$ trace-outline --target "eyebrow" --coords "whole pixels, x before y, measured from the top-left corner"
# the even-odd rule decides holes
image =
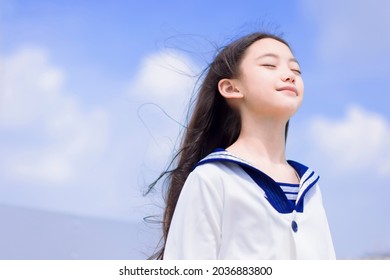
[[[279,58],[279,56],[273,53],[268,53],[261,55],[256,58],[256,60],[258,60],[262,58],[267,57]],[[296,62],[299,66],[299,63],[297,59],[293,57],[294,58],[290,58],[289,61]]]

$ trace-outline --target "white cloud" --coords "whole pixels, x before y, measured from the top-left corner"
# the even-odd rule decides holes
[[[193,62],[187,57],[181,54],[172,52],[161,52],[159,53],[155,53],[148,56],[143,60],[141,67],[134,80],[132,86],[129,90],[129,94],[138,94],[142,95],[146,94],[151,95],[154,97],[161,96],[168,98],[175,97],[184,88],[192,85],[189,82],[189,76],[194,75],[195,68]]]
[[[186,56],[179,53],[165,51],[148,55],[143,61],[138,72],[130,83],[127,90],[129,98],[137,98],[147,102],[152,102],[161,107],[169,113],[171,117],[176,119],[181,117],[191,96],[195,81],[195,76],[198,70],[192,60]]]
[[[166,165],[174,148],[177,143],[177,138],[184,123],[190,99],[192,95],[196,79],[196,75],[198,68],[190,58],[182,54],[174,52],[161,52],[148,55],[141,64],[140,69],[128,86],[127,92],[128,98],[142,100],[139,102],[145,104],[140,106],[139,115],[150,136],[150,140],[148,144],[148,149],[145,156],[145,161],[146,165],[155,170],[162,170]]]
[[[2,59],[0,67],[3,71],[0,76],[3,89],[0,106],[0,186],[1,202],[66,212],[119,219],[132,219],[140,216],[144,205],[151,203],[140,196],[148,185],[165,166],[171,153],[181,126],[170,118],[180,122],[193,89],[194,79],[189,77],[195,68],[189,58],[172,53],[164,53],[152,54],[145,59],[136,75],[128,84],[126,95],[118,95],[102,108],[87,109],[80,101],[78,97],[67,92],[66,76],[63,70],[55,66],[45,49],[27,47]],[[150,102],[156,104],[142,106]]]
[[[63,85],[64,77],[62,72],[57,68],[49,64],[47,54],[44,50],[35,48],[25,48],[3,59],[1,77],[2,92],[1,96],[0,113],[0,127],[27,125],[42,117],[47,116],[59,98],[60,91]]]
[[[0,133],[15,140],[7,143],[8,155],[0,160],[7,176],[17,181],[57,183],[66,183],[75,178],[82,164],[103,151],[106,147],[108,134],[108,114],[102,109],[97,108],[87,112],[82,108],[78,99],[65,92],[64,87],[65,76],[62,70],[52,65],[46,51],[42,49],[27,47],[3,59],[2,67],[2,89],[0,112]]]
[[[332,166],[334,170],[342,169],[343,170],[360,170],[366,168],[373,172],[384,175],[390,175],[390,125],[386,118],[378,114],[367,111],[360,107],[352,104],[348,109],[344,118],[336,120],[322,117],[318,117],[312,120],[310,124],[310,137],[319,151],[322,151],[322,156],[329,158],[333,164]]]

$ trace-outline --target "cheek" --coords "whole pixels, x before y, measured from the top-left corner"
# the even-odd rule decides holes
[[[301,94],[303,97],[304,93],[304,83],[301,77],[297,82],[296,85],[297,89]]]
[[[260,67],[256,66],[257,67],[250,67],[252,68],[248,68],[247,72],[246,70],[243,76],[244,80],[245,83],[249,85],[252,84],[260,84],[258,83],[264,84],[268,84],[274,79],[277,74],[276,71],[266,71]]]

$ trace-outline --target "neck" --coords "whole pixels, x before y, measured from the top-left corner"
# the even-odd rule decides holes
[[[240,134],[238,139],[232,146],[228,147],[228,151],[244,157],[250,159],[277,164],[286,163],[285,146],[285,128],[287,121],[283,120],[271,119],[261,118],[263,119],[251,120],[243,120]]]

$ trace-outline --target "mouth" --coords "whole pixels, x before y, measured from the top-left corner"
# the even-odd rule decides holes
[[[298,93],[296,88],[292,86],[285,86],[287,87],[282,87],[277,89],[277,91],[285,93],[289,95],[298,96]]]

